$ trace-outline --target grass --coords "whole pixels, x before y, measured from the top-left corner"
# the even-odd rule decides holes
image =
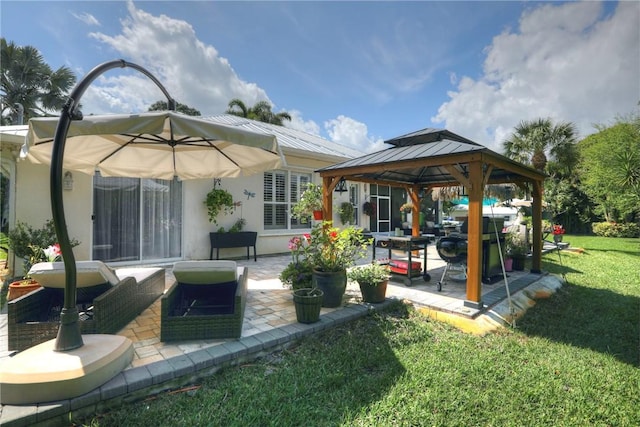
[[[427,320],[407,305],[399,303],[383,313],[377,313],[304,340],[295,346],[242,366],[221,370],[193,388],[173,393],[164,393],[95,417],[75,422],[96,426],[174,426],[337,426],[421,425],[488,426],[640,426],[639,318],[640,314],[640,240],[565,236],[572,246],[585,248],[583,253],[551,253],[544,256],[544,268],[558,274],[565,274],[568,282],[557,294],[531,308],[514,329],[507,329],[482,337],[467,335],[447,325]]]

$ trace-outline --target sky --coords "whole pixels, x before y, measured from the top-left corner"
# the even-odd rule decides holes
[[[618,118],[638,113],[640,98],[640,1],[609,2],[451,1],[382,2],[248,1],[1,1],[0,6],[0,34],[9,42],[36,47],[53,70],[67,65],[80,79],[94,67],[115,59],[125,59],[149,70],[177,101],[199,110],[204,116],[224,113],[231,98],[240,98],[248,107],[263,99],[271,102],[274,112],[288,111],[294,119],[286,126],[306,131],[366,153],[384,148],[383,141],[425,128],[445,128],[501,153],[501,144],[521,121],[543,118],[576,124],[580,138],[596,132],[595,125],[611,124]],[[133,69],[112,69],[93,81],[81,99],[83,114],[145,112],[151,104],[165,98],[148,78]]]

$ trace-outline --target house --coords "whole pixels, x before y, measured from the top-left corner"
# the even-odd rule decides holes
[[[288,213],[307,182],[321,183],[314,170],[364,154],[309,133],[229,115],[219,115],[205,118],[217,123],[239,127],[276,136],[285,158],[285,165],[280,169],[240,178],[171,181],[131,178],[110,178],[67,171],[64,175],[64,199],[66,219],[70,237],[82,242],[73,250],[77,260],[102,260],[113,265],[162,263],[183,259],[207,259],[210,251],[209,233],[222,227],[228,230],[240,217],[246,220],[245,230],[258,231],[257,250],[260,255],[286,252],[288,240],[293,236],[309,230],[310,223],[301,224]],[[0,128],[2,191],[2,231],[6,232],[19,220],[39,229],[51,217],[49,186],[49,166],[33,164],[19,157],[28,126],[6,126]],[[238,205],[231,215],[219,215],[216,226],[209,222],[203,200],[214,185],[229,191]],[[333,192],[333,205],[349,201],[355,206],[354,223],[368,228],[368,217],[363,215],[361,207],[366,195],[367,184],[346,183],[344,192]],[[244,248],[224,249],[223,257],[239,257],[247,254]],[[14,275],[20,274],[21,263],[9,258],[9,266],[16,268]],[[335,224],[340,224],[337,207],[332,218]]]

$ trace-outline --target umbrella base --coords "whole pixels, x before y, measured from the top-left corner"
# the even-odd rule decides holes
[[[129,365],[133,357],[133,348],[131,340],[123,336],[94,334],[96,335],[83,335],[84,346],[70,351],[60,352],[54,350],[56,340],[50,340],[19,353],[0,365],[0,403],[16,405],[57,401],[76,397],[92,390],[107,382]]]

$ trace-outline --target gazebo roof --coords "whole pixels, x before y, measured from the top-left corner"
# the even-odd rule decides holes
[[[468,177],[468,166],[470,162],[479,161],[487,165],[485,170],[489,170],[489,176],[485,176],[485,184],[536,181],[544,181],[545,175],[537,170],[514,161],[479,144],[447,130],[429,128],[385,141],[393,147],[342,162],[318,170],[321,176],[339,176],[355,181],[371,182],[396,186],[411,185],[419,185],[425,187],[435,187],[453,185],[459,185],[462,177]]]

